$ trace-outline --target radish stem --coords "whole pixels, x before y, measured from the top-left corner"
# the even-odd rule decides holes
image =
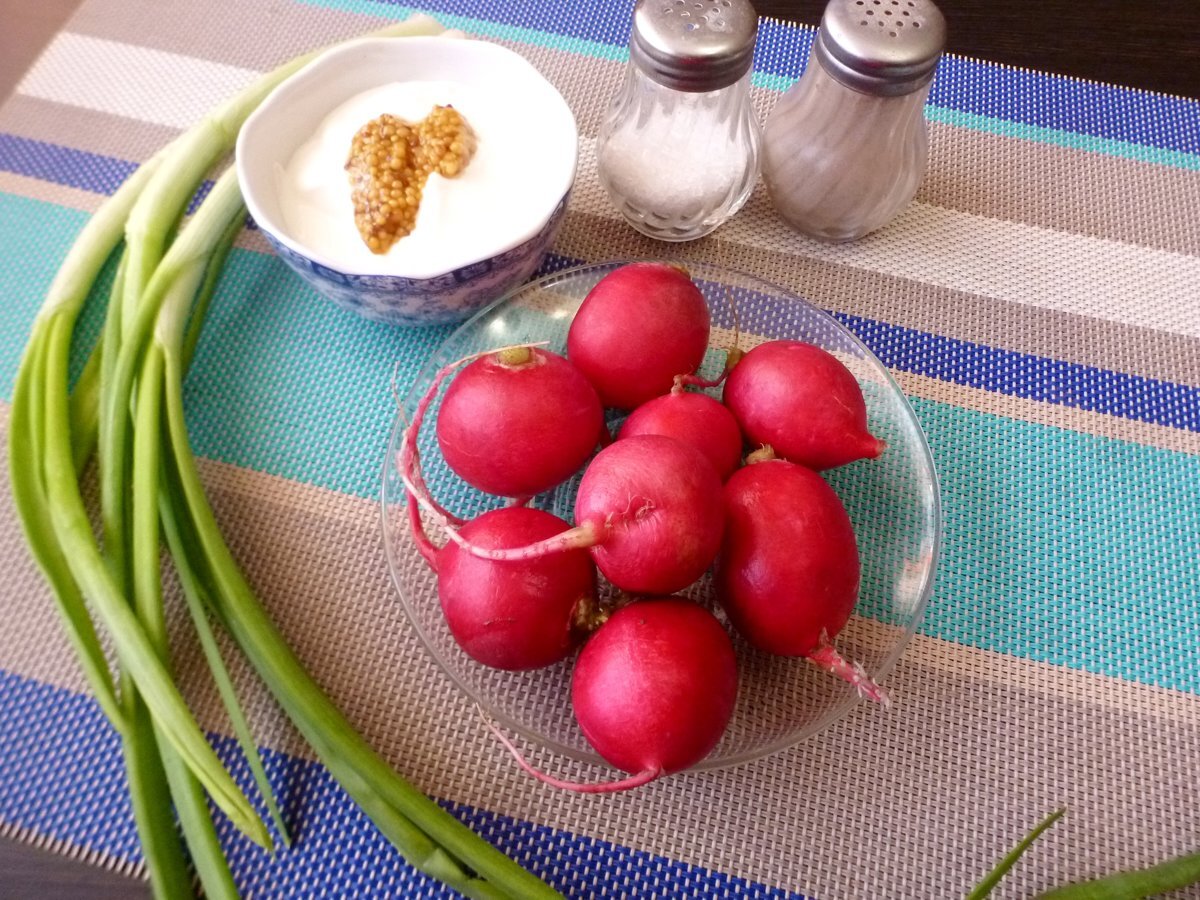
[[[649,769],[614,782],[586,783],[566,781],[539,770],[526,760],[510,739],[492,722],[484,717],[487,726],[524,771],[548,785],[578,793],[594,794],[619,792],[642,786],[661,777],[665,773],[660,769]]]
[[[860,696],[880,704],[885,708],[890,707],[890,698],[885,689],[875,683],[860,664],[843,658],[833,646],[826,634],[822,633],[820,645],[808,655],[807,659],[819,668],[836,676],[850,684]]]

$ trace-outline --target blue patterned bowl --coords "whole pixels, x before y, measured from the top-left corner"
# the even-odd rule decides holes
[[[374,320],[397,325],[422,326],[460,322],[528,279],[552,244],[565,215],[577,159],[577,131],[573,114],[559,93],[521,55],[489,42],[442,37],[362,39],[329,50],[273,91],[246,122],[237,138],[236,164],[240,187],[251,215],[278,255],[314,289],[340,306]],[[555,161],[536,193],[546,208],[528,210],[523,225],[503,222],[487,238],[487,254],[470,253],[442,267],[421,269],[381,257],[370,270],[357,270],[329,256],[323,247],[307,245],[289,228],[278,196],[285,184],[280,175],[299,146],[312,135],[329,112],[356,95],[381,85],[400,81],[452,81],[469,86],[486,84],[493,92],[498,84],[514,105],[536,110],[540,127],[535,139],[551,149]]]

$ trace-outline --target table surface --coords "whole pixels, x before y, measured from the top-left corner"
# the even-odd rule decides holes
[[[1083,5],[1065,0],[1027,3],[1014,0],[963,0],[943,5],[949,22],[950,50],[969,56],[1084,78],[1191,96],[1200,96],[1200,4],[1187,0],[1139,3],[1100,2]],[[0,839],[0,898],[135,897],[148,893],[143,883],[46,850]],[[0,1],[0,16],[6,23],[0,46],[0,97],[6,96],[27,66],[74,8],[74,0],[58,0],[31,5],[15,0]],[[761,14],[807,23],[817,22],[823,4],[809,0],[763,0],[756,5]]]

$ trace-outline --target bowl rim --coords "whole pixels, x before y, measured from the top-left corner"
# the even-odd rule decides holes
[[[536,236],[572,189],[576,176],[579,154],[578,123],[573,111],[559,90],[524,56],[498,43],[478,38],[438,35],[415,35],[402,37],[363,37],[344,42],[323,51],[271,90],[241,125],[235,142],[234,166],[244,202],[251,217],[261,230],[297,254],[324,268],[357,278],[398,278],[413,281],[432,280],[494,258],[523,244]],[[551,105],[559,107],[571,125],[571,139],[564,142],[564,152],[570,155],[569,165],[563,167],[564,176],[561,191],[556,190],[543,215],[527,229],[507,236],[487,254],[461,258],[451,265],[424,270],[361,271],[331,258],[295,239],[280,223],[277,217],[267,214],[259,198],[270,188],[251,178],[248,168],[251,154],[246,146],[277,112],[279,105],[300,92],[328,68],[340,64],[345,57],[357,63],[364,47],[432,46],[434,41],[448,53],[489,54],[522,72],[545,88]]]
[[[830,320],[868,362],[878,368],[919,437],[920,457],[930,479],[930,558],[916,593],[911,620],[903,629],[903,633],[871,676],[879,681],[890,674],[916,635],[924,619],[932,595],[942,557],[944,529],[940,481],[928,438],[912,405],[891,372],[858,336],[827,312],[789,288],[755,274],[721,264],[664,256],[607,259],[565,267],[530,279],[484,306],[447,336],[419,368],[403,398],[397,395],[399,405],[384,451],[379,494],[381,535],[391,580],[409,624],[433,663],[475,705],[485,723],[501,726],[539,750],[559,755],[566,759],[615,771],[614,767],[593,750],[582,751],[540,734],[535,734],[499,709],[483,710],[475,690],[461,678],[452,666],[446,665],[426,634],[414,621],[398,578],[395,542],[389,531],[388,479],[402,420],[416,384],[427,383],[440,366],[436,359],[442,348],[521,292],[533,286],[585,272],[639,262],[660,262],[682,266],[690,272],[699,270],[747,279],[804,305],[812,313]],[[751,763],[795,746],[830,728],[866,701],[852,692],[827,712],[798,731],[753,749],[718,758],[707,757],[676,774],[727,769]]]

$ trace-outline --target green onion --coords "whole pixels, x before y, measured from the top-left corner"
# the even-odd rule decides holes
[[[1098,879],[1075,883],[1054,889],[1039,896],[1039,900],[1139,900],[1200,883],[1200,852],[1176,857],[1145,868],[1119,872]]]
[[[67,393],[67,366],[74,311],[65,311],[55,302],[50,315],[38,318],[31,341],[36,346],[44,343],[45,365],[43,391],[45,440],[42,471],[46,503],[68,570],[111,636],[121,665],[132,679],[166,741],[172,745],[205,786],[214,801],[246,835],[266,847],[271,841],[255,812],[221,764],[193,718],[148,634],[130,606],[120,578],[97,546],[76,476],[69,433],[69,403]]]
[[[286,844],[283,822],[207,617],[210,611],[226,628],[327,768],[410,863],[470,897],[557,897],[554,891],[496,850],[394,772],[355,730],[307,672],[252,591],[225,543],[203,490],[187,436],[181,384],[244,211],[232,171],[226,171],[190,220],[184,210],[206,172],[228,152],[243,121],[274,86],[306,63],[311,54],[277,69],[213,112],[136,171],[88,222],[64,262],[33,325],[14,391],[10,429],[10,468],[17,509],[34,557],[45,575],[91,691],[123,739],[133,807],[155,896],[178,897],[192,890],[175,820],[176,813],[205,895],[232,898],[237,892],[207,808],[210,798],[251,840],[270,847],[269,831],[213,752],[172,679],[163,603],[161,547],[164,540],[204,655],[261,794]],[[104,330],[72,392],[68,391],[67,367],[76,321],[102,269],[124,237],[124,246],[107,305]],[[94,448],[98,448],[103,544],[96,541],[79,482]],[[441,32],[437,23],[425,18],[383,29],[380,36]],[[99,642],[97,623],[112,637],[120,674],[118,692]]]
[[[1097,879],[1069,884],[1038,895],[1036,900],[1139,900],[1200,883],[1200,853],[1193,853],[1173,858],[1146,868],[1119,872]],[[980,900],[990,895],[998,883],[1038,838],[1064,814],[1065,808],[1052,813],[1027,834],[967,896],[965,900]]]
[[[1051,813],[1028,833],[967,896],[965,900],[981,900],[989,895],[999,882],[1037,839],[1044,832],[1059,820],[1065,814],[1065,808],[1061,808]]]

